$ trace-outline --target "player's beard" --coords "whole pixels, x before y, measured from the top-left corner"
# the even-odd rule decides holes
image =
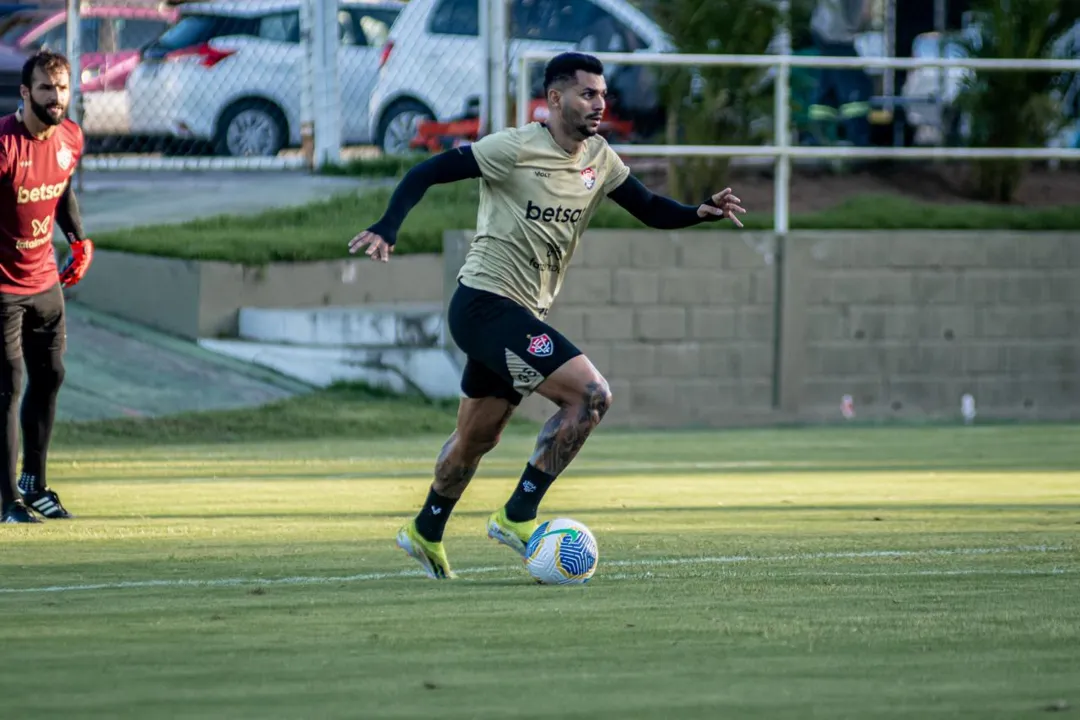
[[[580,138],[585,139],[597,135],[599,130],[599,126],[594,127],[591,123],[591,113],[586,115],[579,115],[571,111],[564,113],[564,121],[568,127],[572,128]]]
[[[49,126],[59,126],[63,121],[66,114],[66,107],[58,103],[53,103],[50,107],[57,108],[60,112],[54,116],[46,106],[39,104],[31,97],[30,102],[31,109],[40,121]]]

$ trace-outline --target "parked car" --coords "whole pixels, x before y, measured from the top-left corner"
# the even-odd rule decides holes
[[[301,79],[304,53],[300,44],[300,0],[258,0],[234,3],[192,3],[179,6],[179,22],[142,50],[141,61],[127,84],[133,133],[208,142],[217,154],[233,156],[273,156],[284,147],[300,145]],[[376,78],[380,50],[404,3],[388,0],[341,0],[338,15],[340,38],[339,84],[341,91],[342,142],[349,144],[370,143],[368,103]]]
[[[31,29],[38,25],[51,15],[55,11],[33,7],[12,12],[0,19],[0,43],[7,47],[16,47],[19,39]]]
[[[407,152],[421,122],[432,120],[447,122],[474,114],[484,87],[483,53],[479,33],[479,0],[411,0],[392,28],[381,58],[381,69],[370,103],[370,121],[377,145],[386,153],[395,154]],[[556,51],[579,49],[586,51],[665,52],[674,50],[670,39],[655,22],[625,0],[512,0],[510,10],[509,74],[512,86],[516,81],[521,53],[529,50]],[[621,114],[640,120],[660,109],[652,71],[639,66],[606,67],[609,85],[619,96]],[[542,74],[542,66],[537,66],[529,80],[531,87]]]
[[[17,109],[21,101],[20,89],[22,68],[26,60],[25,56],[11,49],[0,47],[0,116],[11,114]]]
[[[80,17],[80,87],[83,97],[82,128],[87,136],[123,136],[129,133],[128,106],[124,89],[127,78],[138,63],[140,48],[160,35],[176,17],[175,10],[133,5],[93,5],[82,9]],[[44,47],[64,53],[67,41],[67,19],[65,10],[41,10],[18,13],[0,30],[0,41],[8,42],[18,50],[28,54]]]
[[[95,92],[99,90],[122,90],[141,47],[158,37],[176,18],[176,11],[145,7],[122,5],[108,6],[92,5],[82,9],[80,17],[80,75],[83,92]],[[20,34],[10,40],[17,49],[30,52],[45,47],[62,52],[66,49],[67,33],[66,10],[27,15]]]
[[[37,6],[24,3],[4,3],[0,5],[0,18],[4,18],[18,12],[33,9]]]

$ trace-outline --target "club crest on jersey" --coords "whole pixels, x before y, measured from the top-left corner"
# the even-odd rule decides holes
[[[56,157],[58,164],[62,170],[68,170],[72,164],[73,158],[73,154],[70,148],[68,148],[65,144],[61,143],[61,147],[57,152]]]
[[[530,337],[530,342],[527,351],[534,356],[541,357],[547,357],[552,355],[554,347],[552,339],[546,333],[536,336]]]
[[[581,171],[581,177],[586,190],[591,190],[595,185],[597,177],[595,169],[591,167],[589,167]]]

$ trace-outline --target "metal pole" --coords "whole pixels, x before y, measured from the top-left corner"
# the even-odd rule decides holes
[[[884,10],[883,32],[885,57],[896,57],[896,0],[886,0]],[[891,113],[894,105],[893,100],[896,91],[895,84],[895,68],[886,68],[883,80],[883,93],[886,98],[886,109]]]
[[[82,115],[81,71],[80,22],[80,7],[79,0],[67,0],[66,31],[66,45],[65,52],[71,67],[69,116],[74,122],[80,123]]]
[[[944,57],[945,53],[945,39],[944,34],[946,23],[946,5],[945,0],[934,0],[934,29],[938,36],[939,46],[939,55]],[[945,70],[939,67],[936,72],[936,80],[934,96],[935,102],[940,106],[943,101],[945,77]]]
[[[775,410],[781,407],[782,380],[782,331],[784,322],[783,313],[783,260],[789,226],[789,193],[791,161],[788,153],[790,138],[790,65],[783,61],[777,67],[774,94],[774,142],[778,150],[775,162],[774,195],[774,262],[773,343],[772,352],[771,405]],[[792,49],[790,7],[790,0],[780,0],[781,25],[780,34],[781,42],[780,54],[784,60],[790,57]]]
[[[997,159],[1044,160],[1055,158],[1072,161],[1080,161],[1080,149],[1054,147],[1038,148],[981,148],[922,146],[893,148],[889,147],[817,146],[788,145],[783,147],[777,145],[745,146],[723,145],[677,145],[613,144],[612,149],[620,155],[643,157],[713,157],[774,158],[784,154],[793,159],[823,159],[838,158],[914,160],[945,159],[965,159],[990,160]]]
[[[301,3],[300,24],[303,59],[302,64],[302,74],[300,120],[301,150],[307,169],[314,169],[314,123],[313,119],[314,47],[314,25],[315,11],[313,5],[319,0],[305,0]]]
[[[491,0],[479,0],[479,31],[481,40],[482,62],[484,70],[484,79],[483,88],[480,97],[478,137],[482,137],[490,131],[491,101],[493,90],[494,65],[492,35],[492,10],[493,4]]]
[[[774,184],[774,233],[780,236],[787,235],[789,222],[788,213],[790,170],[790,157],[788,153],[790,138],[790,67],[789,63],[791,40],[788,22],[790,8],[788,0],[782,0],[780,5],[784,26],[781,33],[782,45],[777,69],[774,93],[774,143],[777,150]]]
[[[490,118],[491,132],[497,132],[506,128],[508,120],[508,10],[506,0],[489,0],[491,5],[490,42],[491,49]],[[527,86],[527,76],[518,80]]]
[[[338,45],[337,0],[315,0],[314,77],[313,99],[315,132],[315,168],[320,169],[324,164],[341,162],[341,108],[338,75]]]
[[[530,65],[529,57],[527,53],[523,53],[520,59],[519,75],[517,83],[517,100],[516,115],[518,127],[524,127],[529,121],[529,116],[528,109],[530,97],[529,87],[527,82]]]
[[[79,0],[67,0],[66,31],[66,42],[65,53],[70,65],[70,95],[68,112],[69,118],[79,125],[83,114],[83,101],[81,89],[81,59],[80,34],[81,17]],[[76,170],[75,177],[75,193],[83,191],[81,164]],[[31,108],[24,108],[24,113],[29,112]]]
[[[605,63],[635,65],[665,66],[740,67],[770,68],[779,66],[783,60],[789,67],[816,68],[885,68],[892,67],[906,69],[929,68],[968,68],[978,70],[1009,71],[1076,71],[1076,60],[1056,59],[1042,59],[930,58],[896,58],[758,55],[652,53],[624,53],[598,52],[592,54]],[[545,61],[559,53],[547,51],[530,51],[521,55],[522,62],[527,56],[530,62]]]
[[[896,110],[894,100],[897,91],[896,84],[896,68],[886,68],[883,83],[883,93],[885,97],[886,109],[892,123],[894,145],[903,145],[903,131],[895,116]],[[896,0],[886,0],[884,8],[884,22],[883,33],[885,48],[885,56],[891,58],[897,56],[896,39]]]

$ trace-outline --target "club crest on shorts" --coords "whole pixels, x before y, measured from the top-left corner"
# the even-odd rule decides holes
[[[581,171],[581,177],[584,185],[587,190],[591,190],[595,185],[597,177],[596,171],[593,167],[589,167]]]
[[[552,340],[547,333],[536,336],[529,336],[530,341],[527,350],[531,355],[539,357],[547,357],[552,355],[554,347]]]
[[[62,170],[68,170],[72,164],[73,158],[73,153],[65,144],[61,143],[61,147],[57,150],[56,157],[58,164]]]

